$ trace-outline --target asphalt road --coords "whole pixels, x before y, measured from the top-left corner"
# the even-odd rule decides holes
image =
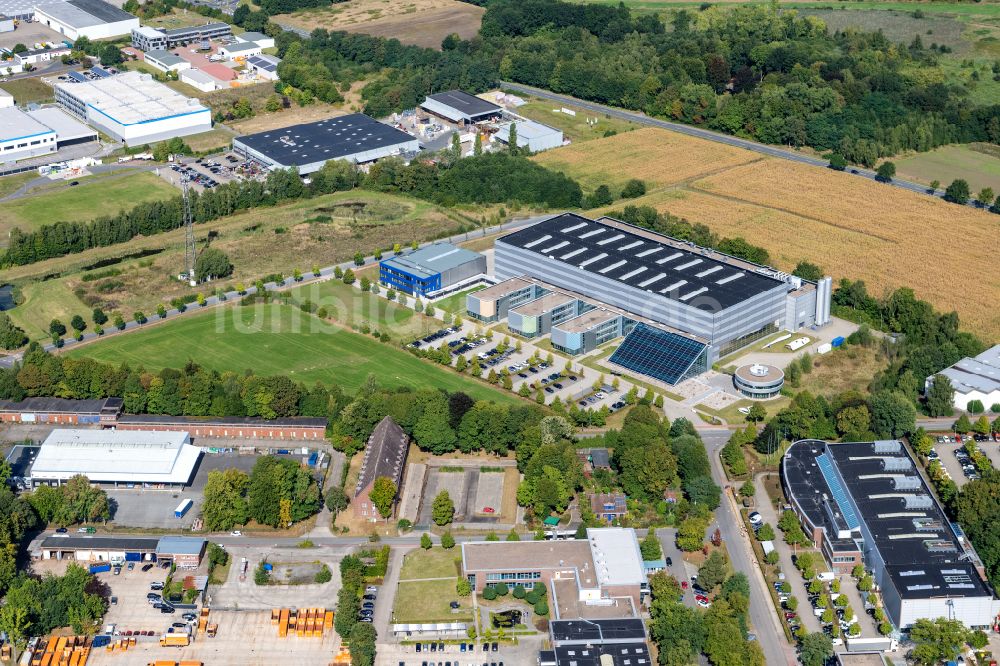
[[[828,169],[828,161],[782,148],[752,141],[696,127],[650,117],[644,114],[586,101],[526,85],[502,81],[499,84],[502,89],[530,95],[636,123],[641,125],[660,128],[736,147],[742,148],[773,157]],[[929,187],[907,181],[895,179],[886,185],[930,196]],[[876,172],[860,167],[851,167],[846,172],[872,181],[876,181]],[[944,195],[944,190],[936,190],[932,195],[940,197]]]
[[[749,616],[767,664],[797,664],[794,650],[785,640],[765,581],[758,568],[741,520],[731,502],[727,500],[728,494],[724,493],[722,503],[716,513],[716,522],[730,555],[731,565],[734,571],[744,573],[749,580],[751,590]],[[705,444],[712,467],[713,479],[722,487],[728,486],[718,454],[731,435],[731,431],[724,428],[698,429]]]

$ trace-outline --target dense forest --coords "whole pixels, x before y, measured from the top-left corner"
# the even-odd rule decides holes
[[[951,142],[1000,141],[1000,105],[978,107],[969,103],[964,87],[948,83],[938,64],[941,53],[916,40],[910,45],[894,44],[880,32],[829,32],[820,20],[791,11],[759,6],[675,12],[669,25],[653,14],[633,16],[628,8],[544,0],[495,0],[488,4],[479,36],[467,41],[447,39],[442,51],[402,45],[396,40],[317,30],[306,41],[288,32],[279,36],[282,80],[328,101],[339,101],[350,81],[377,75],[362,92],[368,114],[378,116],[414,106],[428,93],[456,87],[480,92],[506,79],[765,142],[836,151],[853,161],[870,167],[878,158],[908,150],[924,151]]]

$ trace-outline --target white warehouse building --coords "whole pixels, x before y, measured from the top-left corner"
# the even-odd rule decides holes
[[[967,411],[969,402],[979,400],[987,411],[995,404],[1000,404],[1000,343],[974,357],[963,359],[938,373],[949,379],[954,389],[954,408]],[[925,391],[930,389],[934,381],[934,375],[925,379]]]
[[[139,145],[196,134],[210,130],[212,126],[211,112],[196,99],[189,98],[154,80],[150,75],[137,72],[126,72],[115,76],[84,82],[61,82],[56,85],[56,99],[63,107],[113,138],[130,146]]]
[[[165,431],[54,429],[43,442],[30,471],[31,484],[59,484],[77,475],[84,475],[93,483],[136,484],[167,486],[183,486],[189,483],[201,453],[199,448],[190,444],[188,432]]]
[[[35,20],[74,41],[84,36],[92,40],[109,38],[130,34],[133,29],[139,27],[139,18],[110,3],[99,0],[57,0],[36,4],[34,15]]]

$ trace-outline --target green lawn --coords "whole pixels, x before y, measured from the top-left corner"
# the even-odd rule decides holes
[[[5,238],[11,227],[18,227],[26,231],[42,225],[62,221],[86,221],[105,215],[112,215],[141,202],[165,199],[178,194],[178,190],[152,173],[142,172],[121,176],[96,178],[90,181],[82,181],[78,186],[70,187],[68,183],[54,191],[27,196],[4,203],[4,214],[0,223],[0,232]]]
[[[990,187],[1000,194],[1000,149],[993,155],[976,149],[977,145],[953,145],[895,160],[898,176],[928,185],[932,180],[940,181],[942,188],[956,178],[966,179],[974,195],[983,187]]]
[[[61,280],[49,280],[42,282],[32,282],[21,287],[25,302],[7,312],[13,321],[24,330],[30,339],[48,342],[50,337],[48,330],[49,324],[53,318],[58,318],[68,327],[72,315],[79,314],[90,323],[92,309],[84,305]]]
[[[521,95],[530,101],[517,108],[517,112],[527,118],[562,130],[566,138],[574,142],[583,141],[604,137],[609,132],[620,133],[636,129],[637,125],[630,122],[593,113],[577,107],[558,105],[552,101],[534,99]],[[576,115],[569,115],[555,110],[565,108],[576,111]],[[587,121],[596,119],[596,123],[591,124]]]
[[[410,582],[402,581],[398,584],[393,611],[393,622],[400,623],[455,622],[467,622],[472,620],[471,597],[459,597],[456,592],[455,579],[449,580]],[[462,607],[454,612],[450,607],[450,601],[458,601]]]
[[[202,313],[190,314],[150,327],[145,330],[90,344],[69,353],[73,356],[84,356],[115,364],[126,362],[152,369],[183,366],[189,359],[212,370],[241,372],[250,368],[260,375],[284,374],[308,384],[318,381],[339,385],[348,391],[355,391],[371,373],[385,386],[435,387],[451,391],[464,391],[474,398],[510,402],[518,400],[514,395],[462,376],[451,370],[425,362],[400,349],[354,332],[325,323],[292,307],[275,304],[250,307],[219,307]]]
[[[438,547],[427,550],[420,549],[412,551],[405,556],[399,579],[403,581],[431,578],[457,577],[457,571],[455,560],[461,557],[460,551],[456,548],[448,550]]]
[[[370,293],[361,292],[358,288],[345,284],[341,281],[333,279],[324,282],[302,286],[292,290],[293,295],[300,301],[309,300],[328,310],[329,316],[344,324],[360,327],[366,322],[371,328],[387,330],[390,334],[407,342],[426,335],[441,328],[442,323],[438,320],[419,315],[409,308]]]
[[[437,301],[433,304],[435,308],[454,314],[458,314],[464,317],[467,311],[466,302],[466,295],[485,289],[485,285],[479,285],[468,289],[464,290]]]

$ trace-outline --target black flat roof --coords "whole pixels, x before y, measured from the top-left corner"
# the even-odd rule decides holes
[[[67,0],[69,4],[107,23],[113,23],[133,19],[137,17],[109,3],[102,0]]]
[[[554,649],[555,657],[557,666],[605,666],[606,660],[601,661],[603,656],[610,657],[613,666],[655,666],[651,660],[646,642],[635,642],[612,645],[581,645],[559,646]]]
[[[498,114],[502,111],[501,107],[461,90],[452,90],[426,96],[427,98],[452,108],[472,118],[480,116]]]
[[[142,551],[155,552],[160,538],[97,536],[51,535],[44,538],[41,544],[41,548],[52,549],[78,550],[95,549],[110,549],[128,551]]]
[[[122,405],[122,398],[91,399],[81,400],[41,397],[31,397],[21,401],[0,401],[0,411],[5,412],[41,413],[56,414],[54,413],[67,414],[79,413],[88,414],[99,414],[105,407],[111,407],[116,409]]]
[[[785,467],[786,477],[805,475],[813,479],[813,494],[825,492],[834,500],[832,506],[842,507],[841,518],[847,526],[865,524],[900,596],[907,599],[993,596],[975,569],[978,557],[965,540],[960,539],[902,443],[895,441],[848,443],[828,443],[807,439],[793,445],[789,450],[800,461],[795,467]],[[823,474],[823,467],[838,472],[833,487],[827,480],[829,473]],[[800,489],[793,488],[796,499],[801,503]]]
[[[550,632],[554,643],[569,641],[582,641],[594,643],[616,641],[645,641],[646,636],[644,624],[641,619],[608,619],[588,620],[578,619],[576,620],[554,620],[550,622]]]
[[[231,25],[221,22],[214,22],[200,25],[176,28],[165,30],[164,34],[170,37],[174,37],[190,35],[195,36],[201,34],[214,33],[212,32],[231,30]]]
[[[314,122],[290,126],[238,137],[234,140],[285,166],[302,166],[349,156],[370,150],[394,146],[416,141],[415,137],[360,113],[355,113]]]
[[[320,427],[325,428],[328,422],[324,417],[291,417],[268,420],[252,417],[203,417],[160,415],[123,415],[118,418],[118,423],[137,425],[145,424],[158,425],[168,424],[173,425],[194,425],[209,426],[213,425],[226,426],[278,427],[282,426],[295,427]]]
[[[607,218],[592,220],[573,213],[564,213],[502,237],[496,242],[504,243],[557,260],[569,267],[576,273],[579,269],[704,310],[715,311],[727,308],[784,284],[783,280],[757,271],[771,271],[699,246]]]

